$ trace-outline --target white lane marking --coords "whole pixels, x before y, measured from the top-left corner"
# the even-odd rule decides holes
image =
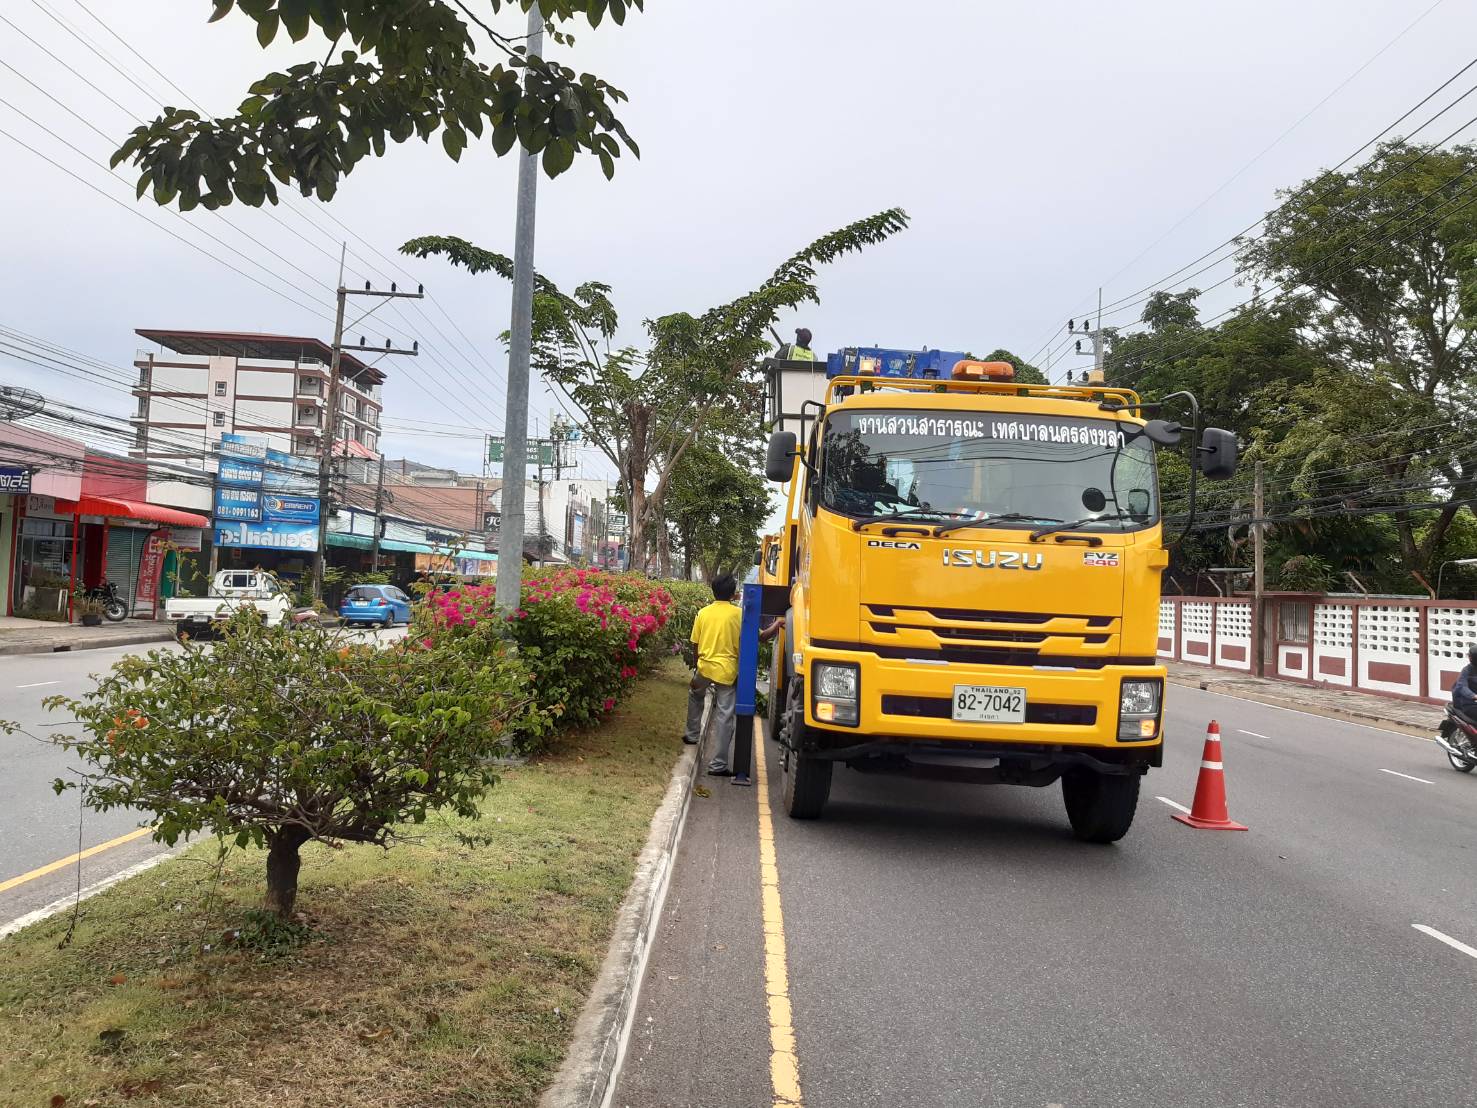
[[[1270,736],[1247,730],[1241,729],[1237,729],[1240,734],[1263,739],[1268,739]]]
[[[1433,739],[1379,726],[1377,722],[1368,720],[1357,720],[1305,711],[1210,689],[1203,689],[1196,686],[1183,685],[1173,682],[1183,688],[1195,692],[1236,700],[1242,704],[1254,704],[1259,707],[1277,711],[1282,711],[1328,722],[1342,723],[1368,730],[1375,730],[1388,734],[1392,734],[1423,743],[1434,743]]]
[[[1426,784],[1434,784],[1434,782],[1429,780],[1402,773],[1388,769],[1380,768],[1379,771],[1409,780]]]
[[[1412,924],[1413,928],[1477,960],[1477,948],[1468,945],[1424,924]]]
[[[14,688],[22,689],[46,686],[62,683],[58,680],[52,680],[18,685]]]
[[[1187,814],[1191,814],[1191,809],[1182,805],[1175,801],[1163,796],[1157,796],[1156,799],[1169,806],[1183,813]]]

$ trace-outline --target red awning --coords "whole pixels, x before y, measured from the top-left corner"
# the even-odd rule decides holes
[[[147,502],[95,496],[84,496],[75,502],[73,511],[81,515],[97,515],[135,519],[178,527],[203,528],[210,526],[207,517]]]

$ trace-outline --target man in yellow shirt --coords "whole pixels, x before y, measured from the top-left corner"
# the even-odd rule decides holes
[[[697,674],[691,683],[684,743],[695,744],[700,740],[705,697],[710,687],[714,690],[713,729],[716,746],[707,771],[712,776],[732,776],[728,763],[735,725],[735,699],[742,610],[732,602],[738,588],[732,575],[724,575],[711,582],[714,601],[700,610],[694,621],[690,640],[695,645]]]

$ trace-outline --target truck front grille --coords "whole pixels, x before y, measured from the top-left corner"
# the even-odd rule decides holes
[[[863,638],[870,644],[900,647],[909,650],[984,650],[1014,652],[1036,649],[1090,656],[1111,651],[1119,622],[1119,617],[872,604],[861,606]],[[1009,661],[1003,664],[1023,664]]]
[[[905,618],[912,613],[924,613],[936,619],[957,622],[994,623],[1009,623],[1025,625],[1044,625],[1056,620],[1080,622],[1087,628],[1110,628],[1117,617],[1038,613],[997,610],[983,610],[883,605],[866,605],[868,612],[874,616],[889,619],[896,617]]]
[[[1069,725],[1090,727],[1096,724],[1097,710],[1095,706],[1027,702],[1025,716],[1026,723]],[[887,715],[948,719],[952,718],[952,703],[950,698],[901,695],[883,695],[880,710]]]
[[[911,659],[987,665],[1093,670],[1111,666],[1149,666],[1157,664],[1155,657],[1136,657],[1109,655],[1047,655],[1034,650],[978,646],[956,645],[937,647],[913,646],[886,646],[872,642],[859,643],[834,640],[815,640],[814,645],[821,648],[866,653],[889,659]]]

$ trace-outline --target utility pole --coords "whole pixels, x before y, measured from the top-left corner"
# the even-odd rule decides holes
[[[510,330],[511,335],[506,404],[502,507],[495,599],[499,607],[511,613],[520,603],[525,504],[529,378],[531,343],[536,198],[538,166],[537,156],[524,150],[519,163],[513,287]],[[527,18],[526,57],[541,56],[544,23],[537,0],[529,6]]]
[[[1263,676],[1265,671],[1264,642],[1266,637],[1264,623],[1265,610],[1264,591],[1264,497],[1263,464],[1260,459],[1254,463],[1254,520],[1252,528],[1254,559],[1253,615],[1253,673],[1257,676]]]
[[[399,298],[424,298],[423,286],[417,286],[416,292],[401,292],[393,282],[388,291],[376,290],[367,281],[364,289],[346,289],[343,278],[346,242],[342,248],[330,369],[325,429],[321,439],[323,447],[319,467],[319,514],[318,541],[313,563],[313,595],[321,599],[329,525],[332,513],[331,500],[334,455],[337,438],[339,395],[347,298],[352,295],[376,298],[380,301],[357,318],[354,323],[362,322],[388,300]],[[362,337],[354,350],[377,354],[381,357],[392,355],[418,356],[418,340],[408,349],[394,348],[387,338],[383,349],[367,347]]]
[[[1090,354],[1093,359],[1093,370],[1083,372],[1081,384],[1103,384],[1105,380],[1105,363],[1106,347],[1105,334],[1102,327],[1102,288],[1098,292],[1098,307],[1095,327],[1090,319],[1083,319],[1079,331],[1076,319],[1069,319],[1067,329],[1071,334],[1086,337],[1091,342],[1091,351],[1084,351],[1081,337],[1074,341],[1074,353],[1078,355]],[[1067,377],[1067,384],[1073,383],[1073,374],[1069,369]]]
[[[382,515],[384,496],[384,478],[385,460],[382,453],[379,460],[374,510],[374,534],[371,550],[371,561],[370,572],[377,572],[381,543],[384,530]]]

